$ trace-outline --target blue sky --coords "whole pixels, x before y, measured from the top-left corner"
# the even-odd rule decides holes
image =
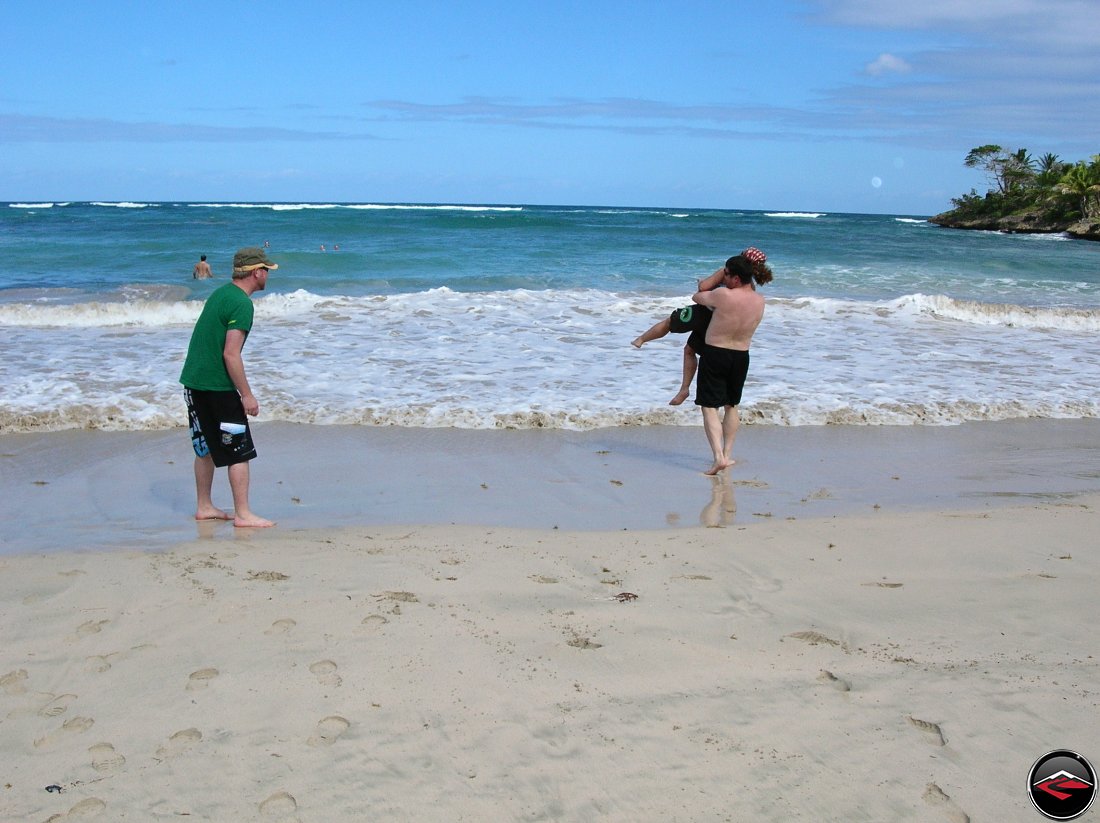
[[[950,208],[950,197],[988,186],[980,173],[962,166],[968,150],[988,142],[1076,161],[1100,152],[1100,0],[724,0],[720,2],[507,0],[502,2],[232,2],[29,2],[0,0],[0,200],[117,200],[530,203],[932,214]]]

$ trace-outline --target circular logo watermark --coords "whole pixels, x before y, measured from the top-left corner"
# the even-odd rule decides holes
[[[1040,813],[1052,820],[1071,820],[1083,814],[1091,805],[1095,796],[1095,773],[1091,765],[1083,756],[1068,750],[1055,750],[1039,758],[1032,767],[1028,780],[1028,792],[1032,802]]]

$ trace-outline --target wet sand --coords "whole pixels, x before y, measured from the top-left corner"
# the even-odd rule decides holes
[[[494,431],[259,424],[254,428],[260,456],[252,465],[252,509],[290,529],[318,527],[455,524],[577,530],[651,529],[741,524],[764,518],[829,517],[875,510],[902,511],[990,507],[1028,500],[1057,500],[1100,490],[1100,420],[1043,420],[971,424],[949,427],[742,427],[736,450],[737,465],[718,482],[701,474],[710,465],[701,427],[618,428],[584,432],[553,430]],[[10,516],[1,553],[117,547],[159,549],[199,536],[231,540],[233,529],[195,525],[190,443],[185,429],[155,432],[70,432],[0,436],[0,491]],[[215,479],[215,503],[232,506],[224,470]]]

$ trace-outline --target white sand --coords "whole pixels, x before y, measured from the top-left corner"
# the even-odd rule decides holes
[[[1100,682],[1094,624],[1100,571],[1098,495],[965,513],[874,510],[830,518],[751,517],[727,527],[590,532],[445,526],[246,532],[221,526],[223,539],[188,542],[164,553],[90,552],[0,557],[0,819],[16,821],[509,821],[513,820],[614,821],[1021,821],[1039,819],[1023,788],[1032,762],[1051,749],[1069,747],[1100,762]]]

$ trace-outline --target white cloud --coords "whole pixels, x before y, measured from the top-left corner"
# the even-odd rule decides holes
[[[889,53],[883,53],[874,61],[865,67],[865,73],[872,76],[881,76],[885,74],[900,73],[906,73],[910,72],[912,68],[906,60]]]
[[[917,4],[908,0],[810,0],[810,5],[819,9],[818,18],[832,24],[887,30],[933,30],[969,34],[991,43],[1008,37],[1023,45],[1074,49],[1084,51],[1094,50],[1100,38],[1100,17],[1095,0],[925,0]]]
[[[134,143],[214,142],[219,143],[248,142],[297,142],[339,140],[361,140],[376,139],[367,134],[312,131],[252,126],[232,127],[190,124],[145,122],[127,122],[105,118],[62,118],[0,113],[0,143],[56,143],[61,142],[84,143],[113,142]]]

